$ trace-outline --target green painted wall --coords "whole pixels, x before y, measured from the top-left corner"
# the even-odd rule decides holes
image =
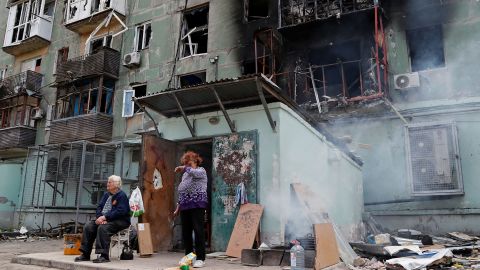
[[[0,228],[13,228],[13,215],[16,208],[19,204],[19,200],[18,195],[20,191],[21,182],[22,178],[22,164],[9,164],[5,163],[0,165]]]

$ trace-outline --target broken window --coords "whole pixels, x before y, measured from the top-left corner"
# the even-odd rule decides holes
[[[43,14],[44,15],[52,17],[54,12],[55,5],[55,1],[53,0],[47,0],[44,7]]]
[[[184,87],[192,86],[205,83],[206,81],[206,72],[202,72],[198,73],[195,73],[183,75],[179,76],[180,86],[181,87],[183,88]]]
[[[80,82],[79,85],[70,86],[69,88],[59,88],[59,92],[56,104],[55,113],[55,119],[78,116],[86,114],[101,113],[111,115],[113,110],[114,81],[109,79],[105,79],[103,87],[98,85],[98,80]]]
[[[93,0],[92,5],[92,13],[102,11],[107,9],[110,8],[110,0]]]
[[[40,12],[41,5],[40,0],[30,0],[18,4],[14,6],[10,7],[8,24],[9,30],[7,31],[12,33],[11,39],[11,43],[19,42],[25,39],[30,37],[30,31],[32,27],[32,23],[36,20]]]
[[[96,38],[91,40],[90,42],[89,51],[92,55],[93,54],[97,52],[104,47],[112,47],[112,37],[111,35],[107,35],[107,36]]]
[[[244,0],[244,8],[245,20],[249,22],[250,21],[255,21],[255,20],[267,18],[269,15],[269,1],[267,0]]]
[[[148,48],[150,43],[152,30],[151,27],[151,23],[146,23],[136,27],[135,38],[135,50],[138,51]]]
[[[21,67],[21,72],[30,71],[40,72],[42,60],[43,59],[39,57],[37,58],[29,59],[22,62]]]
[[[184,13],[183,22],[182,35],[181,39],[182,43],[182,57],[192,56],[198,54],[207,53],[208,37],[208,22],[209,6],[202,6],[202,7],[187,11]]]
[[[411,181],[413,195],[440,195],[463,194],[463,189],[459,158],[458,144],[455,124],[440,124],[424,126],[411,126],[407,128],[407,153],[409,174]]]
[[[132,101],[133,96],[134,97],[141,97],[146,95],[147,91],[147,86],[148,85],[144,84],[142,85],[138,85],[134,86],[130,89],[124,91],[123,102],[122,117],[131,117],[136,113],[140,112],[140,107]]]
[[[444,67],[445,65],[444,47],[442,25],[436,25],[427,27],[410,30],[407,31],[407,36],[411,65],[411,69],[413,72],[430,69]]]

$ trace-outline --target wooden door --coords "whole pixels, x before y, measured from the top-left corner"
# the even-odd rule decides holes
[[[235,196],[237,186],[242,182],[245,186],[249,202],[256,203],[257,199],[256,191],[257,187],[257,131],[251,131],[232,134],[225,136],[215,137],[213,141],[212,192],[212,248],[216,251],[225,251],[237,217],[239,206],[235,206]]]
[[[174,169],[176,165],[176,143],[150,135],[143,135],[143,164],[142,168],[143,184],[143,200],[145,209],[145,213],[142,217],[142,222],[150,223],[154,251],[165,251],[171,248],[172,237],[173,229],[170,224],[172,223],[172,214],[174,210],[174,196],[175,192],[174,188],[175,176]],[[154,187],[154,175],[158,175],[155,170],[160,173],[157,183]]]

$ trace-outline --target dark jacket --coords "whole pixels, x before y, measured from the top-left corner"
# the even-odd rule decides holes
[[[129,213],[130,209],[129,204],[129,200],[126,194],[121,190],[112,196],[112,209],[107,213],[105,215],[107,221],[124,220],[130,222],[130,218]],[[110,194],[109,192],[105,192],[96,210],[96,218],[102,216],[102,211],[105,204]]]

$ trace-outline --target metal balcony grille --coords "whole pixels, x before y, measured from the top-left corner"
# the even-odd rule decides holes
[[[407,128],[407,148],[409,173],[411,180],[413,195],[438,195],[463,194],[463,189],[455,124],[439,124],[437,125],[423,126],[412,126]]]
[[[35,93],[39,94],[39,91],[42,85],[43,75],[39,73],[32,71],[26,71],[21,73],[8,77],[0,81],[0,98],[10,97],[22,94],[27,94],[27,90],[32,92],[29,94]]]

